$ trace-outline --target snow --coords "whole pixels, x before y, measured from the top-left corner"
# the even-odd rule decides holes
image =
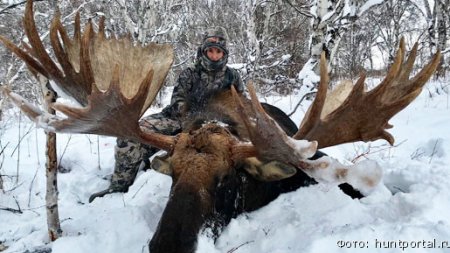
[[[283,62],[286,62],[290,60],[292,56],[291,54],[285,54],[287,55],[283,55],[281,58]]]
[[[198,253],[236,252],[257,253],[263,252],[280,253],[353,252],[448,252],[450,245],[450,176],[450,131],[449,94],[429,95],[442,84],[431,82],[414,103],[394,117],[390,122],[395,127],[389,130],[397,140],[392,148],[383,141],[349,144],[323,150],[343,164],[351,164],[352,160],[378,163],[383,172],[382,185],[368,197],[358,200],[353,200],[339,190],[335,185],[324,183],[307,187],[282,195],[265,207],[251,213],[243,214],[232,220],[215,244],[206,234],[199,235]],[[9,247],[1,253],[32,252],[50,247],[53,253],[118,252],[148,252],[148,243],[154,232],[168,198],[171,181],[169,177],[150,170],[140,173],[127,194],[115,193],[88,203],[89,195],[106,187],[114,164],[113,154],[115,138],[86,135],[74,135],[58,134],[58,155],[66,172],[58,174],[59,198],[59,208],[63,237],[50,243],[47,236],[45,201],[45,137],[42,130],[35,130],[32,122],[22,119],[19,123],[17,110],[8,110],[0,122],[0,173],[3,177],[4,191],[0,190],[0,248]],[[269,97],[264,100],[290,112],[300,97]],[[299,122],[306,109],[301,107],[292,118]],[[20,209],[22,213],[14,213],[4,208]],[[18,147],[19,134],[22,140]]]
[[[298,151],[296,155],[301,158],[304,159],[312,157],[316,152],[318,144],[316,140],[311,142],[306,140],[298,140],[291,138],[287,138],[287,142],[294,150]]]
[[[11,5],[16,4],[22,1],[16,0],[3,0],[0,2]]]
[[[313,59],[309,59],[308,61],[299,73],[296,79],[303,80],[303,84],[307,86],[305,87],[314,87],[314,84],[318,83],[320,79],[320,76],[314,72],[313,68],[317,65],[317,61],[316,61]]]
[[[360,8],[359,11],[358,16],[362,16],[361,15],[372,7],[376,5],[380,5],[385,0],[370,0],[366,1]]]
[[[310,162],[310,163],[314,169],[304,171],[310,176],[320,183],[325,183],[336,186],[342,183],[348,183],[363,194],[368,195],[375,191],[380,191],[380,189],[386,187],[380,183],[382,176],[382,170],[377,162],[370,160],[364,160],[352,165],[344,165],[332,157],[325,156]]]

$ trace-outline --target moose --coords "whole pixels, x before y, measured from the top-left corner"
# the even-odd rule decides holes
[[[417,42],[405,61],[405,42],[401,41],[395,60],[383,81],[369,92],[365,90],[365,74],[361,75],[355,84],[343,83],[331,92],[327,92],[329,81],[327,63],[323,54],[320,63],[320,82],[316,96],[310,108],[298,128],[281,110],[258,101],[255,89],[252,84],[248,83],[249,99],[233,90],[217,94],[201,108],[185,113],[183,131],[173,137],[152,132],[139,127],[139,120],[152,103],[162,86],[173,61],[173,51],[170,45],[152,43],[145,45],[133,42],[129,37],[105,36],[104,19],[100,20],[98,32],[94,31],[92,23],[87,23],[82,31],[80,23],[80,14],[76,15],[74,34],[70,37],[56,13],[50,28],[50,40],[57,62],[47,53],[37,31],[33,15],[33,0],[28,0],[24,17],[24,27],[29,43],[22,49],[0,35],[0,41],[26,63],[31,73],[51,79],[56,86],[78,103],[79,107],[55,103],[51,106],[66,116],[51,115],[42,111],[8,89],[2,89],[39,127],[55,132],[96,134],[131,139],[165,150],[167,154],[153,158],[152,168],[171,177],[173,181],[169,199],[149,246],[151,253],[195,252],[198,233],[205,227],[212,228],[217,237],[232,218],[242,213],[255,210],[267,204],[281,194],[312,184],[324,182],[340,185],[343,191],[354,197],[362,197],[370,193],[379,184],[382,175],[381,168],[374,162],[366,161],[351,165],[345,165],[334,159],[321,153],[318,149],[350,142],[384,139],[392,145],[395,138],[385,130],[393,126],[387,122],[417,97],[426,82],[434,72],[440,59],[440,52],[436,53],[429,63],[414,77],[410,79],[417,51]]]

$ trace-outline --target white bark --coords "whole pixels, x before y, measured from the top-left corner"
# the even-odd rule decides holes
[[[298,78],[307,84],[316,85],[315,80],[318,80],[318,72],[319,74],[318,63],[322,51],[324,51],[329,64],[332,61],[338,47],[341,39],[350,24],[354,22],[364,13],[371,8],[382,3],[384,0],[371,1],[367,0],[344,1],[324,0],[317,0],[311,9],[311,13],[314,17],[312,23],[312,32],[310,46],[310,59],[308,62],[300,72]]]
[[[246,27],[245,27],[247,34],[249,46],[246,56],[247,68],[247,72],[251,78],[253,78],[253,74],[259,58],[261,54],[259,45],[259,41],[256,34],[256,23],[254,14],[256,10],[256,6],[257,2],[256,0],[247,0],[245,3],[244,20],[245,18],[246,22],[241,24],[246,24]]]
[[[53,241],[57,239],[62,235],[62,231],[60,225],[59,213],[58,208],[58,196],[57,173],[57,164],[56,141],[56,133],[46,132],[46,196],[46,200],[47,222],[49,239]],[[54,91],[48,89],[49,84],[47,78],[40,76],[40,81],[45,102],[46,110],[49,113],[54,115],[55,111],[50,106],[50,104],[56,101],[56,95]]]
[[[446,48],[447,36],[446,22],[444,12],[444,8],[446,7],[444,3],[444,0],[436,0],[436,13],[437,37],[437,48],[440,50],[445,50]],[[441,61],[437,69],[437,75],[440,76],[445,76],[445,56],[441,58]],[[449,4],[447,0],[447,5]],[[447,15],[447,19],[449,18]]]

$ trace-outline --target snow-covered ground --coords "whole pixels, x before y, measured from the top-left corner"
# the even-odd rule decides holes
[[[396,145],[392,148],[384,141],[348,144],[326,149],[325,152],[346,164],[353,160],[369,159],[377,161],[383,169],[383,183],[372,196],[359,200],[354,200],[343,194],[337,187],[321,184],[308,187],[283,195],[262,209],[242,215],[232,221],[215,244],[205,235],[199,235],[198,253],[233,252],[253,253],[346,252],[450,252],[450,107],[448,94],[436,95],[435,90],[441,84],[431,82],[416,101],[390,121],[395,127],[389,131],[396,137]],[[80,135],[58,135],[58,155],[65,173],[59,173],[59,208],[63,237],[51,243],[47,237],[45,201],[45,137],[42,130],[36,130],[31,122],[23,118],[19,123],[17,110],[7,112],[0,124],[0,173],[3,177],[4,191],[0,190],[0,249],[7,247],[3,252],[34,252],[51,248],[52,253],[81,253],[92,252],[117,253],[128,252],[133,253],[148,252],[148,243],[153,234],[168,197],[171,178],[152,171],[141,172],[129,192],[124,194],[116,193],[88,203],[89,195],[108,186],[108,176],[112,173],[114,161],[113,156],[115,138]],[[266,100],[290,112],[298,100],[295,96],[285,97],[271,97]],[[292,118],[299,120],[304,112],[300,109]]]

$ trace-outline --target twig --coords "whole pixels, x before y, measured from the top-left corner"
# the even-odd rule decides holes
[[[133,195],[132,198],[133,200],[136,196],[144,186],[145,185],[149,182],[148,181],[147,179],[139,188]]]
[[[35,173],[32,180],[30,184],[29,190],[28,201],[28,207],[30,207],[31,198],[31,194],[35,179],[36,179],[38,171],[39,165],[36,169]]]
[[[294,109],[291,113],[287,114],[288,116],[292,116],[296,111],[304,99],[316,93],[317,92],[308,92],[310,93],[306,93],[300,100],[297,104]]]
[[[61,162],[67,149],[72,137],[72,135],[70,135],[69,138],[66,143],[62,153],[61,154],[61,155],[58,160],[59,161],[58,166],[58,171],[61,167],[62,162]]]
[[[5,12],[9,9],[12,9],[18,6],[25,4],[28,1],[23,1],[18,3],[12,4],[10,5],[1,10],[0,9],[0,14],[7,13]],[[45,0],[34,0],[34,2],[38,2],[43,1]]]
[[[101,170],[100,161],[101,160],[100,157],[100,138],[97,134],[97,150],[98,166],[98,170]]]
[[[433,158],[436,153],[437,145],[439,141],[439,139],[437,139],[435,143],[431,154],[430,153],[430,157],[429,164],[431,164]]]
[[[24,209],[20,209],[20,213],[24,213],[25,211],[29,211],[34,213],[38,216],[42,215],[40,213],[35,211],[36,209],[40,209],[45,207],[45,205],[40,205],[42,206],[38,206]],[[12,211],[8,209],[12,209],[14,208],[4,207],[0,207],[0,210],[10,211]],[[17,210],[16,208],[15,210]],[[9,210],[6,210],[7,209]]]
[[[35,128],[35,138],[36,154],[38,165],[39,167],[40,165],[39,150],[38,135],[38,130],[39,129]]]
[[[16,198],[14,197],[15,202],[17,206],[17,209],[15,209],[7,207],[1,207],[0,210],[9,211],[14,213],[18,213],[22,214],[23,212],[20,207],[20,206]]]
[[[17,213],[22,214],[23,212],[23,211],[11,208],[6,207],[4,208],[0,208],[0,210],[7,211],[14,213]]]
[[[23,185],[23,182],[19,184],[10,189],[5,191],[6,192],[11,192]],[[12,175],[11,177],[13,177]]]
[[[308,5],[300,7],[300,9],[293,5],[290,1],[286,0],[283,1],[285,2],[289,5],[297,12],[306,17],[310,18],[314,18],[314,16],[310,13],[309,12],[307,9],[308,9],[312,6],[310,5]],[[301,10],[304,9],[306,10]]]
[[[1,192],[5,193],[4,192],[3,180],[2,177],[3,175],[0,173],[0,188]],[[0,162],[0,170],[1,168],[2,162],[1,164]]]
[[[410,156],[411,160],[419,159],[420,157],[424,155],[424,151],[420,148],[416,149]]]
[[[381,152],[385,150],[386,150],[397,147],[407,141],[405,140],[398,144],[391,146],[389,146],[385,148],[381,148],[377,150],[373,151],[372,152],[371,147],[370,143],[368,149],[360,154],[353,158],[351,162],[354,163],[360,158],[362,157],[366,157],[367,155],[376,153]]]
[[[35,125],[30,125],[29,129],[27,131],[24,135],[20,137],[19,143],[16,145],[11,154],[11,158],[13,156],[16,150],[18,150],[19,147],[24,138],[31,132],[31,130],[34,126]],[[19,122],[19,131],[20,129],[20,120]]]
[[[21,111],[19,111],[19,124],[18,129],[19,139],[18,137],[19,142],[17,147],[18,147],[17,163],[16,172],[16,179],[15,183],[17,184],[19,179],[19,175],[20,161],[20,144],[22,139],[21,138]]]
[[[8,146],[9,142],[0,150],[0,155],[2,155],[7,146]]]
[[[3,168],[4,158],[5,160],[5,155],[3,153],[4,150],[9,143],[10,142],[8,142],[5,147],[3,147],[0,153],[1,160],[0,163],[0,189],[4,194],[4,192],[3,175],[1,173],[1,169]],[[0,139],[0,149],[2,146],[1,140]]]
[[[184,64],[195,56],[196,53],[193,53],[189,55],[184,59],[180,61],[180,62],[173,65],[173,69],[174,68],[178,67]]]
[[[86,134],[85,137],[87,138],[90,145],[89,144],[90,150],[91,155],[92,153],[92,145],[93,143],[90,138],[89,135]]]
[[[240,245],[231,249],[228,251],[227,252],[227,253],[231,253],[236,251],[241,247],[254,242],[255,241],[248,241],[244,243],[243,243]]]

